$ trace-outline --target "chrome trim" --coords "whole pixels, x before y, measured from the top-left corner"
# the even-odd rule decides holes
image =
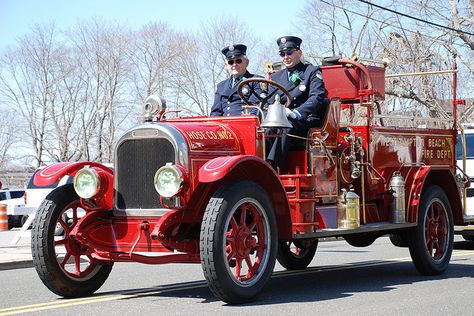
[[[162,137],[170,141],[175,148],[175,155],[179,160],[174,162],[181,165],[186,169],[189,170],[188,147],[185,139],[178,130],[174,129],[168,124],[152,122],[154,123],[145,123],[130,130],[124,133],[115,146],[114,157],[115,161],[117,161],[116,150],[124,141],[131,139],[137,139],[158,138]],[[116,168],[114,161],[114,167]]]
[[[168,124],[160,122],[147,122],[131,129],[124,133],[118,141],[115,147],[114,154],[114,169],[118,171],[117,164],[117,150],[123,142],[130,140],[156,138],[164,138],[172,143],[175,150],[175,156],[177,161],[174,161],[175,164],[179,164],[189,171],[189,156],[187,142],[180,132]],[[123,216],[123,215],[132,216],[162,216],[173,209],[166,208],[152,209],[118,209],[116,206],[116,194],[114,194],[114,207],[113,211],[114,215]],[[114,189],[118,186],[117,180],[118,178],[114,176]]]
[[[170,211],[174,210],[173,209],[163,208],[151,210],[149,209],[131,209],[123,210],[115,209],[114,207],[113,213],[118,216],[122,216],[126,215],[126,216],[147,217],[159,217],[163,216]]]
[[[390,114],[381,115],[377,114],[372,116],[374,117],[372,118],[382,118],[393,119],[404,120],[419,121],[438,122],[446,122],[450,123],[454,121],[452,119],[438,118],[424,117],[408,116],[388,115]]]
[[[100,179],[100,178],[96,170],[87,166],[85,166],[85,167],[79,170],[76,174],[73,179],[73,187],[75,191],[78,196],[84,199],[89,199],[95,197],[100,190],[102,185]],[[77,180],[79,175],[83,173],[83,172],[87,172],[94,178],[95,184],[95,191],[93,195],[89,197],[84,197],[79,194],[77,187]]]

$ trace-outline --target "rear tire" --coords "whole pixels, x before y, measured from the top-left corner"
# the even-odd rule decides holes
[[[282,266],[288,270],[296,270],[305,269],[311,262],[315,255],[317,249],[318,243],[318,239],[306,239],[302,240],[296,240],[279,242],[278,246],[277,259]]]
[[[389,237],[391,242],[394,246],[399,247],[405,248],[408,247],[408,239],[406,233],[401,233],[397,234],[390,234]]]
[[[348,244],[349,244],[354,247],[366,247],[371,245],[378,237],[378,236],[371,234],[365,233],[361,233],[363,234],[353,234],[345,235],[344,238]]]
[[[255,183],[247,181],[243,181],[230,185],[225,185],[218,190],[209,201],[205,211],[201,228],[200,243],[200,255],[203,272],[210,288],[216,297],[228,303],[241,303],[249,301],[259,294],[271,276],[274,267],[277,248],[277,236],[276,221],[271,201],[265,191]]]
[[[38,209],[33,223],[31,247],[34,266],[42,282],[54,293],[61,296],[70,298],[87,296],[92,294],[101,287],[108,277],[112,269],[112,264],[103,265],[91,256],[87,246],[81,244],[69,237],[70,231],[79,223],[77,212],[80,207],[80,200],[71,185],[64,185],[54,190],[47,196]],[[67,223],[62,220],[66,212],[71,213],[74,219],[71,223]],[[60,238],[54,234],[59,223],[65,233]]]
[[[462,237],[467,241],[474,241],[474,236],[472,235],[467,235],[463,234]]]
[[[444,273],[449,264],[453,248],[454,230],[451,207],[448,199],[445,193],[439,186],[431,185],[424,190],[422,194],[418,214],[418,220],[417,227],[410,232],[409,243],[410,254],[417,270],[424,275],[438,275]]]

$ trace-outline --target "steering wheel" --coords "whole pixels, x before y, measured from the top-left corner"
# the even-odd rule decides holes
[[[291,101],[291,97],[288,91],[281,85],[271,80],[262,78],[250,78],[244,80],[239,83],[237,87],[237,91],[243,102],[247,105],[253,105],[249,100],[250,96],[248,93],[244,95],[243,91],[244,87],[247,87],[248,91],[252,91],[252,93],[259,101],[262,106],[268,103],[268,100],[272,98],[279,91],[283,93],[286,97],[286,101],[284,105],[286,107],[290,106]],[[276,87],[267,95],[264,96],[256,94],[258,93],[251,88],[250,84],[255,82],[267,85],[267,90],[270,91],[269,87]]]

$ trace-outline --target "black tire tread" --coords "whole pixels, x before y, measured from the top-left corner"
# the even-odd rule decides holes
[[[467,241],[474,241],[474,235],[470,235],[464,234],[461,236]]]
[[[311,246],[311,248],[307,254],[304,257],[300,258],[295,257],[288,249],[287,244],[286,246],[286,241],[279,242],[278,246],[277,259],[282,266],[288,270],[301,270],[306,268],[310,264],[314,257],[317,250],[318,240],[316,240]]]
[[[421,199],[418,220],[417,228],[410,231],[409,244],[409,249],[414,265],[420,274],[430,276],[439,275],[445,272],[449,264],[453,247],[454,234],[454,230],[451,206],[445,193],[440,186],[431,185],[423,191]],[[449,242],[446,256],[441,263],[435,263],[426,250],[426,246],[421,235],[424,234],[424,227],[421,227],[422,220],[420,218],[420,212],[423,212],[423,217],[427,205],[424,204],[427,203],[438,193],[438,198],[442,201],[446,209],[447,215],[447,219],[449,222],[448,232]]]
[[[206,212],[204,214],[200,237],[201,239],[201,245],[205,245],[201,249],[200,257],[202,266],[209,286],[211,290],[216,296],[225,301],[231,300],[232,298],[227,296],[223,288],[218,281],[218,277],[213,260],[213,251],[211,246],[214,242],[214,233],[217,221],[218,212],[223,202],[223,198],[211,198],[206,208]]]
[[[394,246],[404,248],[408,247],[408,240],[406,234],[407,233],[400,233],[398,234],[391,234],[390,233],[389,238],[391,242]]]
[[[38,275],[47,288],[54,293],[61,296],[70,298],[87,296],[93,293],[102,286],[108,277],[112,269],[112,264],[108,265],[102,265],[96,275],[85,281],[76,281],[67,277],[61,269],[54,254],[50,253],[48,236],[52,233],[54,234],[55,222],[52,228],[50,223],[54,218],[55,214],[61,211],[62,204],[67,203],[67,199],[71,199],[71,194],[75,194],[71,185],[66,185],[56,189],[47,196],[38,209],[32,226],[31,237],[31,248],[34,265]]]
[[[220,250],[218,244],[216,230],[220,228],[221,222],[224,218],[229,202],[237,196],[236,192],[243,189],[246,192],[263,192],[266,197],[265,199],[271,209],[272,204],[270,200],[263,189],[255,183],[247,181],[239,181],[222,187],[216,191],[209,201],[205,210],[201,226],[200,241],[200,255],[203,272],[210,289],[216,297],[230,304],[237,304],[250,301],[256,297],[267,281],[271,276],[275,262],[277,249],[277,244],[276,221],[274,217],[273,210],[267,210],[267,216],[274,234],[272,238],[272,246],[269,250],[270,256],[264,275],[260,281],[250,287],[243,288],[239,288],[226,276],[222,277],[224,261],[214,261],[214,258],[219,258],[220,254],[213,253]],[[220,275],[218,269],[222,271]]]

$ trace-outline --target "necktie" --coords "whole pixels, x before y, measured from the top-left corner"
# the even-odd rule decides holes
[[[232,87],[235,87],[239,81],[239,79],[237,78],[233,78],[232,85]]]

